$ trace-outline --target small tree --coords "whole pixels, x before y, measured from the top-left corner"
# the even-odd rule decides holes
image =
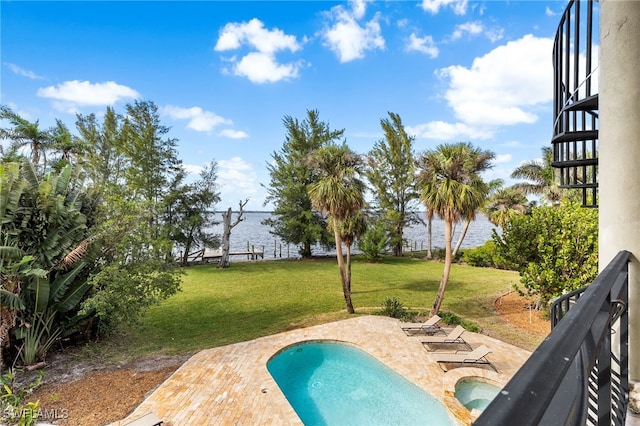
[[[169,237],[175,244],[175,250],[182,250],[182,257],[181,262],[183,266],[187,264],[191,251],[194,247],[203,248],[217,248],[220,244],[219,236],[209,231],[212,225],[218,224],[214,220],[214,213],[213,209],[216,203],[220,201],[216,180],[217,163],[213,160],[202,171],[198,180],[191,184],[184,184],[180,181],[176,181],[177,186],[171,189],[164,201],[166,214],[165,220],[169,229]]]
[[[381,119],[381,125],[384,132],[385,138],[375,143],[368,156],[367,179],[373,187],[374,203],[383,215],[388,225],[390,243],[394,256],[401,256],[403,252],[404,241],[403,234],[404,228],[409,224],[415,221],[415,200],[419,199],[419,194],[415,187],[416,181],[416,170],[413,150],[412,146],[414,138],[407,135],[399,115],[389,111],[389,118]]]

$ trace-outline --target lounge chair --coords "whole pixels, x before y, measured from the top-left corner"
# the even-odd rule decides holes
[[[459,366],[484,365],[487,365],[497,372],[497,369],[487,360],[486,355],[492,351],[484,345],[482,345],[471,351],[458,351],[455,353],[432,353],[431,355],[439,364],[444,371],[447,371],[442,364],[459,364]]]
[[[428,335],[437,333],[442,331],[441,327],[437,324],[441,319],[438,315],[434,315],[426,321],[421,323],[401,323],[401,328],[407,335],[426,334]]]
[[[471,348],[466,341],[460,337],[465,330],[461,325],[457,325],[450,333],[444,336],[428,336],[422,339],[421,343],[427,347],[427,350],[431,350],[427,346],[430,344],[440,344],[444,345],[449,344],[459,344],[464,345],[471,350]]]

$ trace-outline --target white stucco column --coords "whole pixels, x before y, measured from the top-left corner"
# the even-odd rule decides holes
[[[600,0],[599,101],[599,253],[600,271],[604,268],[620,250],[629,250],[632,254],[629,282],[629,369],[631,381],[640,382],[640,0]]]

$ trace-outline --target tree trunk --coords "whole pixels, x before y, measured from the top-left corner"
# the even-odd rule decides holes
[[[435,300],[430,313],[431,316],[438,314],[444,298],[444,295],[448,281],[452,264],[452,221],[445,219],[445,260],[443,274]]]
[[[432,249],[432,223],[433,217],[432,215],[428,215],[428,226],[427,224],[428,230],[428,238],[427,255],[427,259],[431,259],[433,258]]]
[[[459,250],[469,228],[471,221],[467,220],[461,233],[455,248],[452,253],[452,260],[456,258],[455,257],[458,251]]]
[[[351,314],[355,313],[351,298],[350,285],[347,276],[347,272],[345,268],[345,264],[343,255],[342,250],[342,240],[338,231],[339,227],[337,222],[334,218],[334,233],[336,245],[336,255],[340,273],[342,284],[343,289],[343,293],[346,305],[347,312]]]
[[[311,245],[312,245],[310,241],[305,241],[303,244],[301,251],[300,249],[300,254],[303,259],[310,259],[312,256],[312,250]]]
[[[218,268],[228,268],[229,266],[230,239],[231,229],[232,229],[231,224],[231,208],[228,208],[227,212],[222,213],[223,223],[223,232],[221,246],[221,257],[218,263]]]
[[[222,213],[223,221],[223,226],[222,249],[221,258],[218,264],[218,268],[225,268],[229,267],[230,239],[231,230],[243,220],[243,209],[250,199],[247,199],[243,202],[239,202],[239,210],[235,221],[231,224],[231,219],[232,211],[229,207],[226,213]]]
[[[393,231],[394,233],[394,240],[397,242],[393,245],[392,249],[394,257],[399,257],[403,256],[403,230],[401,226],[399,226]]]

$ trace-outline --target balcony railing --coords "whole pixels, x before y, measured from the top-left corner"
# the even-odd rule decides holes
[[[622,250],[588,287],[561,297],[555,301],[553,310],[557,323],[548,336],[492,402],[474,424],[480,426],[515,425],[624,425],[628,403],[628,317],[626,308],[628,304],[628,265],[630,253]]]

